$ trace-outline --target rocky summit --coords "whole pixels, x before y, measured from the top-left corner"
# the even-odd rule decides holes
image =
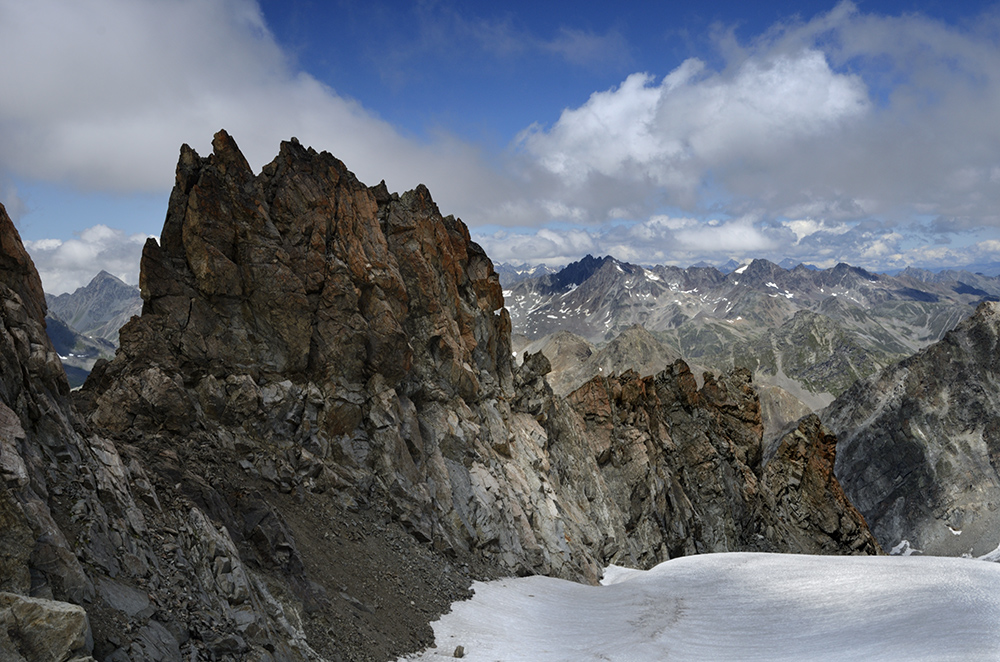
[[[747,370],[696,379],[684,361],[675,361],[655,376],[597,375],[563,399],[544,380],[551,366],[542,354],[528,354],[514,366],[508,313],[494,266],[459,220],[441,214],[424,186],[400,195],[362,184],[337,158],[291,141],[255,176],[231,136],[220,131],[205,158],[183,146],[161,239],[146,242],[141,267],[142,314],[123,326],[116,357],[98,364],[74,400],[44,327],[45,302],[37,275],[7,215],[0,213],[3,370],[0,416],[4,486],[0,494],[2,592],[83,607],[89,619],[69,652],[101,659],[385,660],[432,643],[429,623],[477,579],[512,574],[545,574],[593,584],[609,562],[643,568],[678,555],[730,549],[845,554],[880,552],[862,516],[846,501],[834,476],[835,440],[817,421],[806,420],[781,441],[772,461],[764,466],[759,402]],[[16,636],[0,642],[9,659],[35,659]]]
[[[1000,407],[1000,304],[984,301],[973,315],[930,347],[868,379],[854,385],[823,412],[823,421],[841,437],[836,470],[847,494],[871,522],[873,531],[884,546],[939,555],[984,555],[998,547],[1000,526],[1000,433],[996,413]]]

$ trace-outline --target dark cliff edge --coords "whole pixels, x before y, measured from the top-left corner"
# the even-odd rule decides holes
[[[44,300],[38,278],[8,218],[3,229],[3,395],[2,499],[4,588],[13,595],[48,597],[82,606],[90,617],[92,652],[96,659],[385,660],[432,643],[429,622],[463,596],[474,578],[537,573],[594,583],[607,563],[644,567],[683,554],[746,550],[818,553],[880,553],[862,517],[847,503],[833,475],[834,438],[809,418],[783,439],[773,461],[762,463],[760,406],[747,371],[705,377],[702,389],[681,360],[648,379],[630,373],[595,378],[565,398],[556,397],[543,379],[550,366],[540,353],[514,368],[509,319],[493,265],[461,221],[442,215],[424,186],[400,195],[362,184],[334,156],[285,141],[275,160],[255,176],[230,135],[220,131],[207,158],[183,146],[161,240],[146,243],[141,270],[143,313],[123,327],[115,360],[98,364],[74,402],[44,331]]]

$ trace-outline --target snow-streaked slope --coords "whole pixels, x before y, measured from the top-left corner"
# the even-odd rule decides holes
[[[475,598],[454,604],[452,612],[433,624],[438,647],[405,660],[433,660],[452,656],[460,644],[468,661],[628,661],[651,660],[721,661],[882,660],[889,661],[1000,660],[1000,565],[977,560],[927,557],[848,557],[729,553],[685,557],[668,561],[646,572],[610,568],[603,586],[595,587],[544,577],[529,577],[474,584]]]

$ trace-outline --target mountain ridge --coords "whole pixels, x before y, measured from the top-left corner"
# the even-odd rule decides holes
[[[132,316],[141,313],[142,301],[138,287],[128,285],[122,280],[102,269],[86,286],[78,288],[73,292],[56,295],[45,294],[45,298],[49,311],[78,332],[86,336],[101,338],[111,342],[114,346],[118,346],[118,331]]]
[[[996,549],[1000,527],[1000,442],[996,421],[1000,342],[1000,304],[984,301],[973,314],[937,342],[906,359],[854,384],[822,413],[823,420],[841,439],[836,471],[846,491],[872,524],[874,532],[888,549],[902,545],[934,555],[981,555]]]
[[[741,366],[751,368],[758,382],[795,390],[815,409],[825,406],[854,381],[909,355],[937,339],[972,312],[976,303],[1000,294],[1000,280],[955,273],[933,280],[915,269],[894,278],[842,263],[822,271],[800,264],[789,270],[763,259],[754,260],[726,274],[712,267],[637,266],[607,256],[569,265],[566,277],[555,274],[521,281],[503,291],[515,333],[536,341],[558,330],[570,331],[598,347],[637,323],[686,360],[716,371]],[[804,341],[812,354],[810,365],[775,350],[779,345],[795,352]],[[811,364],[823,364],[823,369],[811,369]],[[590,274],[580,283],[578,274]]]

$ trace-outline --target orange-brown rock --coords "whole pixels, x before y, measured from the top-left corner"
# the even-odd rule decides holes
[[[834,474],[837,439],[821,422],[818,416],[811,414],[800,420],[797,428],[782,437],[774,457],[766,466],[762,482],[767,489],[761,516],[762,529],[768,542],[775,545],[786,544],[809,553],[841,553],[846,545],[857,553],[876,554],[882,550],[869,529],[863,516],[848,499]]]

